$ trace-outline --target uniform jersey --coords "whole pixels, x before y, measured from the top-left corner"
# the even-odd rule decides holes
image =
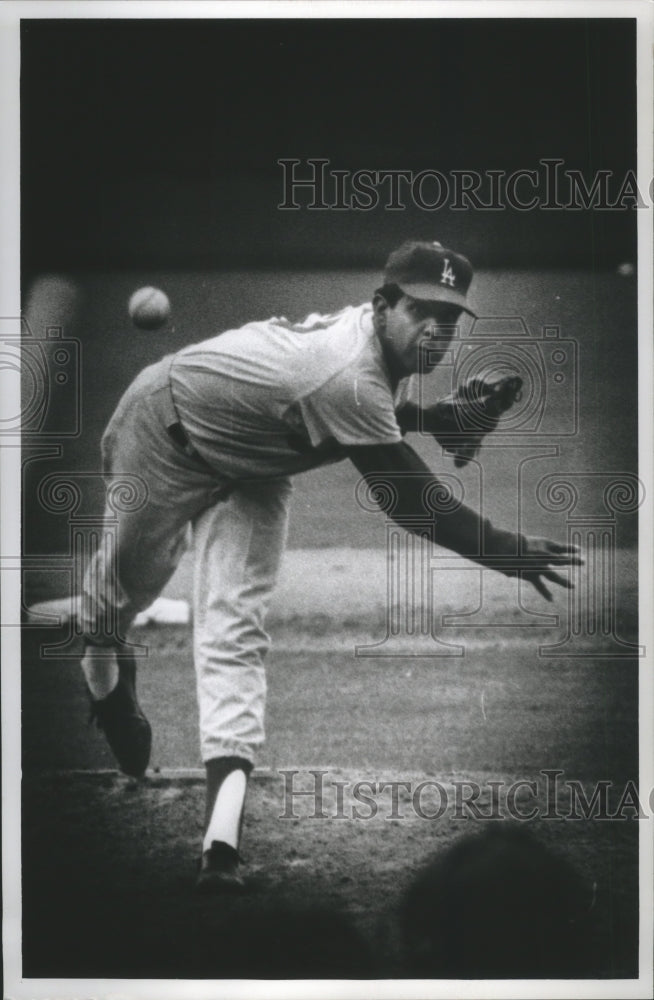
[[[394,444],[403,439],[395,414],[395,400],[381,346],[373,328],[372,307],[368,304],[329,315],[311,314],[303,323],[292,323],[282,317],[252,323],[183,349],[172,359],[171,384],[173,398],[183,426],[193,447],[214,468],[233,478],[253,478],[289,475],[344,456],[347,446]]]

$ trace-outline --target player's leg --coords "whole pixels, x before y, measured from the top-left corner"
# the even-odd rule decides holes
[[[270,643],[264,622],[285,546],[291,484],[285,479],[244,486],[196,518],[193,525],[195,564],[194,595],[194,649],[199,710],[201,750],[207,773],[206,821],[198,888],[209,891],[242,885],[238,870],[240,833],[247,782],[257,752],[264,740],[264,715],[266,691],[264,660]]]
[[[105,522],[110,529],[105,536],[115,541],[115,547],[101,545],[85,575],[82,609],[82,625],[85,636],[85,646],[81,664],[91,699],[92,716],[103,731],[122,770],[133,776],[142,776],[149,763],[152,739],[150,726],[138,702],[136,691],[136,662],[126,643],[127,633],[133,617],[156,597],[174,571],[185,546],[186,525],[177,523],[175,519],[143,510],[136,514],[115,516],[113,511],[106,511]]]
[[[105,515],[105,530],[85,576],[81,605],[81,629],[86,640],[82,664],[94,713],[125,773],[141,775],[149,762],[151,739],[150,727],[137,702],[135,687],[136,664],[125,645],[127,632],[136,614],[155,599],[174,571],[185,547],[188,522],[226,488],[219,478],[189,456],[170,438],[162,411],[166,389],[166,367],[160,363],[140,375],[121,400],[103,438],[103,468],[111,487]]]

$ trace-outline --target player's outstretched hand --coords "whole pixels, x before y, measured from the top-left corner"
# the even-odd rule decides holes
[[[538,592],[549,601],[553,601],[552,593],[545,580],[569,590],[574,587],[569,578],[556,571],[555,567],[580,566],[584,561],[578,546],[559,543],[544,538],[523,536],[520,555],[505,573],[511,576],[519,575],[533,585]]]
[[[484,437],[495,429],[502,415],[520,399],[523,383],[521,378],[515,375],[489,376],[474,376],[462,383],[456,390],[429,409],[429,430],[448,453],[454,455],[455,467],[463,467],[478,453]]]

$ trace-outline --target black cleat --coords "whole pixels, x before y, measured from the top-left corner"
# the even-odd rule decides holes
[[[240,857],[238,851],[223,841],[213,841],[210,848],[202,854],[196,884],[197,891],[208,894],[219,893],[239,893],[245,888],[245,882],[239,871],[240,863]]]
[[[91,699],[91,721],[96,720],[98,728],[103,731],[121,769],[125,774],[135,777],[143,777],[150,760],[152,738],[151,727],[137,701],[135,685],[136,675],[136,665],[132,655],[118,655],[119,675],[118,683],[108,696],[99,700]]]

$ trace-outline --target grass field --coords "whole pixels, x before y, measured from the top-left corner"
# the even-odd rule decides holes
[[[595,892],[589,953],[577,969],[582,978],[627,978],[638,974],[638,823],[629,818],[546,819],[542,771],[556,769],[591,793],[597,782],[610,782],[613,811],[627,782],[638,780],[638,659],[604,658],[594,639],[583,658],[543,658],[537,650],[563,633],[569,609],[563,590],[552,607],[525,593],[531,628],[522,628],[512,582],[493,576],[487,629],[440,628],[439,635],[466,648],[464,657],[419,656],[411,641],[396,656],[355,656],[355,647],[379,641],[385,626],[385,528],[383,519],[357,509],[351,498],[356,476],[343,464],[297,478],[288,568],[270,618],[274,645],[269,662],[268,740],[251,788],[243,846],[253,879],[245,897],[216,904],[193,895],[193,872],[199,845],[202,790],[198,777],[165,770],[199,767],[190,628],[147,628],[134,635],[150,649],[139,670],[139,690],[154,729],[153,772],[140,784],[109,773],[71,774],[114,767],[100,734],[86,724],[88,708],[76,658],[45,660],[40,644],[62,640],[65,629],[25,628],[22,666],[23,862],[23,955],[25,976],[112,978],[411,978],[416,971],[401,939],[398,916],[402,893],[425,859],[484,822],[449,808],[438,820],[389,816],[387,804],[370,820],[334,818],[334,782],[438,780],[453,794],[462,781],[477,783],[487,804],[490,782],[536,781],[540,812],[527,826],[571,860]],[[248,298],[237,293],[244,276],[101,275],[79,279],[80,305],[73,333],[82,341],[83,436],[66,442],[62,459],[69,471],[94,469],[98,434],[129,377],[160,354],[246,319],[284,312],[295,316],[364,299],[375,281],[370,274],[266,274],[250,280]],[[538,475],[561,470],[612,474],[634,471],[636,447],[634,284],[613,274],[480,274],[476,299],[495,315],[522,315],[531,329],[554,323],[579,344],[580,386],[578,433],[557,438],[557,426],[541,443],[559,446],[559,454],[538,463]],[[515,507],[516,448],[488,447],[482,462],[486,514],[510,526],[518,514],[525,529],[565,538],[565,518],[526,504]],[[634,516],[619,517],[615,611],[621,639],[637,641],[637,576]],[[32,461],[26,473],[26,552],[66,552],[67,519],[43,513],[34,499],[39,480],[63,463]],[[167,287],[175,306],[175,325],[160,335],[137,334],[126,325],[122,310],[130,290],[146,281]],[[280,819],[284,807],[282,770],[297,769],[305,782],[312,767],[327,770],[326,819]],[[457,569],[438,595],[438,612],[459,614],[476,606],[480,575]],[[61,596],[66,570],[26,574],[26,600]],[[416,442],[437,469],[454,470],[428,440]],[[189,596],[187,564],[168,587],[170,596]],[[532,616],[553,611],[561,617],[556,628]],[[461,474],[467,490],[478,489],[472,469]],[[507,622],[507,607],[519,616]]]

